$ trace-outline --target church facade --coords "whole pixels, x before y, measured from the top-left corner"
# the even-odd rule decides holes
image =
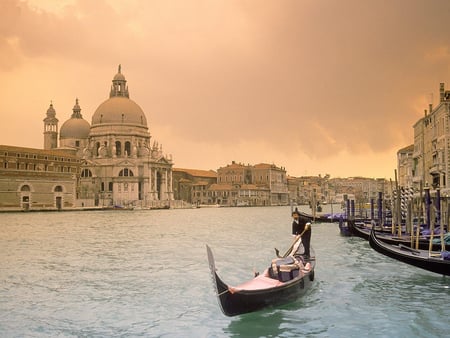
[[[132,205],[142,207],[168,207],[173,199],[172,182],[172,158],[163,154],[162,146],[155,141],[151,145],[151,138],[148,128],[146,115],[138,104],[129,98],[127,82],[119,65],[118,73],[113,77],[109,98],[98,106],[92,117],[92,121],[87,139],[73,140],[80,141],[80,146],[86,144],[81,153],[82,162],[77,194],[77,199],[86,205],[91,204],[105,206],[119,205],[124,206]]]
[[[55,108],[51,104],[44,119],[44,149],[38,149],[1,146],[2,177],[8,186],[6,190],[0,189],[2,193],[1,200],[8,201],[8,207],[31,210],[33,207],[47,209],[58,209],[78,207],[102,207],[129,206],[147,208],[156,208],[169,207],[173,201],[172,178],[172,157],[163,153],[162,145],[152,140],[148,128],[146,115],[140,106],[130,98],[126,80],[119,65],[118,71],[112,81],[109,98],[99,105],[92,116],[91,124],[84,119],[77,98],[70,119],[64,122],[59,131]],[[54,175],[55,170],[61,177],[61,182],[58,182],[59,176]],[[39,201],[40,196],[46,196],[45,201]],[[62,165],[56,165],[55,160],[62,161]],[[70,161],[70,167],[63,164]],[[53,175],[48,179],[51,171]]]

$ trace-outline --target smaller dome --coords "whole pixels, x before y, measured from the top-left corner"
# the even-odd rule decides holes
[[[123,74],[122,73],[118,73],[114,76],[113,81],[125,81],[125,78]]]
[[[56,116],[56,112],[54,108],[52,103],[51,103],[47,111],[47,117],[54,117]]]
[[[82,118],[71,118],[65,122],[62,126],[60,130],[60,138],[65,138],[84,139],[88,138],[90,131],[90,125],[87,121]]]

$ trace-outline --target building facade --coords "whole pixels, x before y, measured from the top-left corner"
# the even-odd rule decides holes
[[[77,178],[80,171],[81,161],[73,151],[53,149],[47,150],[0,145],[0,209],[7,210],[40,210],[44,209],[59,210],[66,208],[72,208],[76,205],[75,195]]]
[[[168,207],[173,199],[172,182],[172,158],[163,153],[162,145],[155,141],[151,145],[151,137],[149,132],[145,113],[138,104],[129,98],[127,82],[119,65],[118,72],[113,78],[109,98],[98,106],[92,117],[89,133],[82,151],[81,173],[78,183],[77,200],[85,205],[106,206],[118,205],[123,206],[137,206],[147,208]],[[81,141],[77,150],[81,150],[84,143]]]
[[[439,103],[435,108],[430,103],[428,111],[426,109],[423,117],[414,124],[414,143],[412,173],[412,184],[415,191],[419,191],[421,187],[427,185],[435,189],[438,187],[448,195],[450,158],[450,131],[449,126],[450,104],[450,91],[445,90],[445,84],[441,82],[440,87]],[[402,163],[398,163],[400,173],[401,170]]]
[[[152,140],[148,128],[146,116],[141,107],[129,97],[127,82],[119,66],[117,74],[113,78],[109,98],[99,105],[92,116],[92,124],[83,119],[77,98],[70,118],[64,122],[59,131],[55,108],[50,104],[44,119],[44,150],[5,146],[0,147],[1,172],[0,181],[0,207],[9,207],[29,210],[34,208],[49,209],[59,209],[79,207],[135,206],[153,208],[169,207],[173,200],[172,181],[172,157],[163,153],[162,145]]]

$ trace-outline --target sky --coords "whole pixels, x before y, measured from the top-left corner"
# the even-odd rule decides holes
[[[112,79],[120,63],[129,88],[130,96],[145,112],[152,140],[162,145],[164,153],[172,156],[176,168],[216,170],[234,161],[246,164],[271,163],[285,168],[289,176],[312,176],[394,178],[397,151],[413,143],[413,126],[424,114],[430,103],[436,106],[439,102],[439,83],[450,83],[450,1],[440,0],[187,0],[0,0],[0,144],[37,148],[43,148],[43,120],[49,105],[53,103],[60,126],[70,117],[77,97],[84,117],[89,123],[98,106],[108,98]]]

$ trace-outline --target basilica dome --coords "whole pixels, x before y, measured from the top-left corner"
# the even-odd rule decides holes
[[[147,128],[147,121],[143,111],[139,105],[129,98],[129,93],[126,79],[121,72],[121,66],[119,65],[117,74],[113,77],[110,94],[110,98],[99,105],[92,117],[92,126],[111,124],[115,124],[132,125]]]
[[[90,128],[90,124],[85,120],[81,118],[72,118],[64,122],[60,130],[60,138],[70,138],[83,139],[89,137]]]
[[[130,124],[147,127],[147,121],[144,113],[140,106],[132,100],[125,96],[113,96],[108,99],[99,105],[92,117],[92,125],[105,124]]]
[[[73,109],[73,113],[70,119],[64,122],[60,129],[60,138],[63,139],[73,138],[74,139],[84,139],[88,138],[90,131],[90,125],[87,121],[82,118],[80,107],[78,103],[78,99],[76,99],[75,107],[74,105]]]

